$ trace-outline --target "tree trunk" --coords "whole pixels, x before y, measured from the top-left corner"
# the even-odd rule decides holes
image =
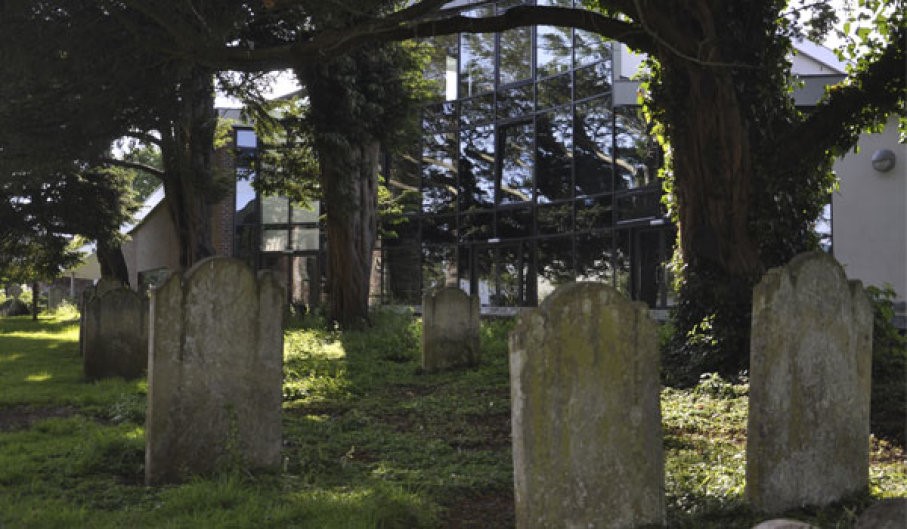
[[[211,162],[217,118],[214,108],[213,74],[205,69],[197,69],[178,87],[179,101],[168,130],[162,133],[162,159],[164,166],[163,180],[168,210],[176,232],[179,246],[179,261],[181,268],[186,269],[198,261],[214,254],[211,236],[209,206],[215,186]]]
[[[327,276],[330,299],[329,316],[344,327],[356,326],[368,321],[368,303],[373,251],[377,236],[377,189],[378,183],[379,143],[375,140],[367,143],[352,145],[341,153],[329,145],[318,145],[322,176],[321,183],[327,208],[328,265]]]
[[[104,278],[112,278],[126,285],[130,285],[127,265],[119,242],[102,238],[97,240],[97,258],[100,266],[101,276]]]
[[[38,320],[38,303],[39,293],[38,289],[39,285],[37,281],[33,281],[31,285],[32,291],[32,306],[31,308],[32,320]]]

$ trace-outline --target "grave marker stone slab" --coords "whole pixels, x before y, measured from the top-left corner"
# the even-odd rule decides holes
[[[843,268],[830,256],[821,252],[797,255],[787,266],[770,270],[754,290],[753,301],[746,482],[746,497],[757,509],[767,512],[779,512],[804,505],[826,505],[868,487],[871,360],[873,312],[860,281],[847,281]]]
[[[107,377],[122,377],[128,379],[140,378],[146,370],[148,354],[148,299],[126,287],[121,286],[90,298],[86,303],[81,316],[80,337],[80,347],[82,351],[84,372],[87,379],[94,380]]]
[[[445,287],[425,295],[423,301],[423,319],[422,364],[423,369],[430,372],[457,367],[475,366],[479,363],[480,355],[479,335],[480,315],[479,297],[470,296],[457,287]]]
[[[146,483],[178,482],[193,474],[205,474],[227,466],[240,466],[250,469],[276,467],[280,464],[283,336],[282,320],[285,292],[275,275],[268,271],[256,275],[240,260],[217,257],[201,261],[185,274],[174,273],[163,285],[152,291],[149,349],[149,402],[146,420]]]
[[[574,283],[557,288],[536,310],[523,313],[509,339],[515,491],[517,528],[526,529],[561,527],[622,529],[665,524],[664,470],[661,421],[659,361],[654,324],[649,319],[646,305],[630,301],[612,287],[595,283]]]

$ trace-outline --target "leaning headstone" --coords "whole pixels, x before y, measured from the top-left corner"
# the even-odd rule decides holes
[[[509,338],[516,520],[518,529],[564,527],[621,529],[665,524],[664,470],[660,402],[659,360],[655,329],[644,304],[627,300],[616,290],[601,283],[574,283],[557,288],[537,309],[522,314]]]
[[[801,521],[786,519],[773,519],[760,523],[751,529],[819,529],[812,525]]]
[[[889,498],[877,502],[861,514],[856,523],[855,529],[904,529],[907,525],[907,498]]]
[[[426,294],[423,299],[423,319],[422,364],[423,370],[431,372],[449,368],[474,366],[478,364],[480,355],[479,337],[480,309],[478,297],[469,295],[456,287],[444,287],[432,293]]]
[[[827,254],[815,252],[798,255],[787,266],[770,270],[754,290],[753,300],[746,482],[746,496],[756,509],[766,512],[779,512],[806,505],[824,506],[868,487],[870,386],[873,311],[859,281],[848,281],[840,264]]]
[[[128,288],[122,286],[93,297],[86,304],[81,316],[80,343],[82,350],[84,373],[89,380],[111,377],[137,378],[143,375],[147,366],[148,350],[148,299]]]
[[[272,272],[262,272],[257,276],[240,260],[216,257],[201,261],[184,274],[175,273],[161,286],[152,290],[149,347],[148,407],[146,419],[146,482],[150,484],[181,481],[189,476],[229,468],[257,469],[279,467],[281,443],[282,320],[285,292]]]

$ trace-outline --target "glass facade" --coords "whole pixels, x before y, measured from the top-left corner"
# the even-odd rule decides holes
[[[433,63],[427,72],[438,81],[438,102],[423,109],[422,141],[410,155],[395,157],[385,169],[390,189],[403,196],[405,222],[392,227],[398,236],[382,240],[381,280],[386,301],[418,304],[425,290],[453,283],[479,296],[484,307],[533,306],[560,284],[576,280],[605,281],[656,308],[670,303],[666,266],[673,240],[672,226],[664,220],[658,171],[663,157],[637,107],[615,107],[612,102],[612,45],[597,35],[568,28],[540,26],[492,34],[465,34],[433,40]],[[525,2],[511,0],[486,3],[463,12],[467,16],[485,16]],[[538,0],[539,4],[572,7],[572,0]]]

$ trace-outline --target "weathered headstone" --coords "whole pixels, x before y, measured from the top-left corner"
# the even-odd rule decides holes
[[[469,295],[456,287],[444,287],[434,292],[426,294],[423,299],[422,367],[426,371],[436,371],[456,367],[474,366],[479,363],[480,353],[479,337],[480,309],[478,297]]]
[[[812,525],[801,521],[786,519],[773,519],[760,523],[751,529],[819,529]]]
[[[871,374],[872,309],[859,281],[848,281],[840,264],[827,254],[815,252],[798,255],[787,266],[770,270],[754,290],[753,301],[746,482],[746,496],[756,509],[767,512],[778,512],[805,505],[826,505],[868,487],[870,386]]]
[[[138,378],[142,376],[147,366],[148,350],[148,299],[128,288],[121,287],[106,292],[87,301],[81,316],[80,341],[85,377],[92,380],[108,377]]]
[[[49,288],[47,293],[48,303],[48,309],[53,310],[59,307],[63,301],[64,297],[64,291],[61,287],[54,286]]]
[[[281,436],[282,320],[285,291],[272,272],[261,272],[257,277],[242,261],[217,257],[201,261],[185,274],[174,273],[161,287],[152,290],[149,347],[148,409],[146,419],[146,483],[177,482],[193,474],[204,474],[229,466],[253,469],[278,466],[280,462]]]
[[[618,291],[601,283],[574,283],[557,288],[536,310],[523,313],[510,337],[510,363],[516,516],[518,529],[561,527],[622,529],[665,524],[664,470],[661,421],[659,362],[654,324],[649,320],[646,305],[625,299]]]

